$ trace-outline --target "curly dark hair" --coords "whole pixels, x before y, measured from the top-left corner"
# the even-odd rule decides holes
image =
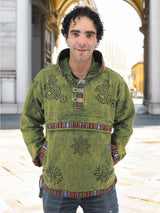
[[[94,24],[97,31],[97,39],[98,41],[102,39],[103,33],[103,25],[98,14],[90,8],[86,6],[84,8],[83,6],[81,7],[76,6],[72,11],[65,16],[62,22],[62,29],[61,31],[64,37],[68,38],[68,33],[71,21],[76,21],[74,20],[78,17],[87,17],[92,20]]]

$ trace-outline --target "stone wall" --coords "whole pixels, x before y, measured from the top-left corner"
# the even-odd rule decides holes
[[[16,0],[1,0],[0,3],[0,55],[0,102],[3,103],[15,103],[16,97],[15,93],[16,83]]]

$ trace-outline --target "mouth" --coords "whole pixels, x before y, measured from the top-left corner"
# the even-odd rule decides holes
[[[84,53],[87,52],[87,49],[77,48],[76,50],[80,53]]]

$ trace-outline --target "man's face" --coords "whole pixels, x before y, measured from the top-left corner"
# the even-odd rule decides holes
[[[70,49],[70,60],[74,60],[74,62],[86,62],[91,60],[92,59],[92,55],[95,48],[98,43],[97,38],[97,33],[96,29],[92,20],[87,17],[81,17],[75,19],[75,22],[72,20],[70,25],[68,34],[68,38],[66,38],[66,41]]]

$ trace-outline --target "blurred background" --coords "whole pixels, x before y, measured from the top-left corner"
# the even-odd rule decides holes
[[[159,70],[160,64],[160,5],[159,0],[150,1],[148,0],[38,0],[22,0],[0,0],[0,91],[0,114],[21,114],[30,82],[41,69],[55,62],[58,54],[66,45],[64,39],[60,33],[61,25],[64,15],[76,5],[87,5],[94,9],[99,13],[104,25],[105,32],[103,38],[98,47],[99,50],[102,51],[106,65],[122,75],[127,83],[131,92],[133,98],[142,98],[142,102],[146,109],[147,113],[152,114],[160,114],[160,72]]]

